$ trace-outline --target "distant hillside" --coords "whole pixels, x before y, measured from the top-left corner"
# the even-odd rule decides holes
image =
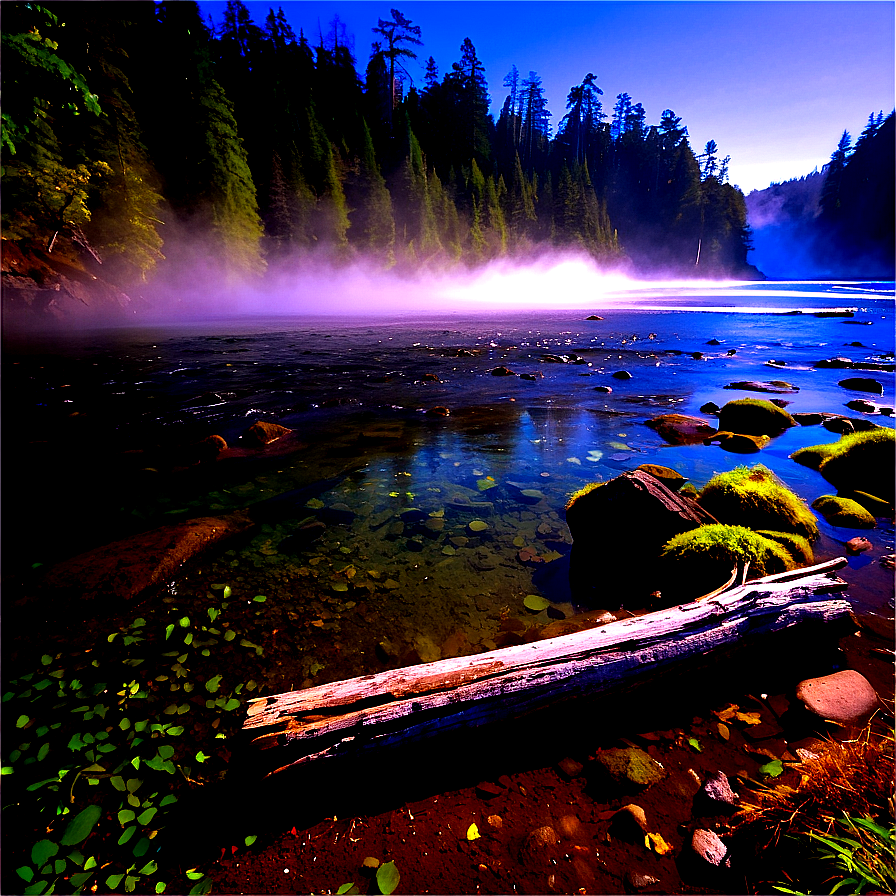
[[[747,216],[753,235],[752,262],[770,279],[894,279],[894,217],[894,157],[896,153],[894,134],[894,116],[892,112],[887,118],[871,116],[868,125],[852,149],[850,136],[845,132],[829,163],[823,170],[751,193],[746,198]]]

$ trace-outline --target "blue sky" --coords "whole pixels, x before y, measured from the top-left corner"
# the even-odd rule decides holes
[[[502,81],[514,64],[525,77],[531,69],[542,77],[554,130],[565,113],[567,93],[589,72],[595,73],[609,114],[619,93],[626,92],[646,109],[648,123],[657,123],[664,109],[672,109],[688,128],[692,146],[698,154],[709,139],[716,140],[721,156],[731,155],[730,180],[746,192],[807,173],[827,162],[845,128],[856,139],[871,113],[888,112],[894,107],[894,45],[896,4],[889,0],[781,2],[774,0],[725,0],[721,2],[672,2],[593,0],[412,0],[408,2],[364,0],[271,3],[255,0],[246,4],[261,25],[270,7],[282,6],[297,35],[301,27],[314,45],[337,13],[353,40],[359,74],[364,75],[377,18],[387,18],[393,5],[423,30],[418,60],[409,62],[409,71],[421,85],[426,58],[433,55],[441,77],[460,56],[460,44],[469,36],[484,65],[495,115],[499,112],[506,93]],[[200,3],[218,25],[222,21],[225,2]]]

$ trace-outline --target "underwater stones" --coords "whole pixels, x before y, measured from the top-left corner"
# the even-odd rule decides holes
[[[790,414],[768,401],[748,398],[727,402],[719,412],[719,430],[751,435],[778,435],[786,429],[796,424]]]
[[[776,531],[793,532],[814,540],[818,534],[817,524],[814,516],[797,495],[782,485],[770,470],[760,464],[752,468],[740,467],[713,477],[701,492],[697,503],[721,522],[756,529],[770,529]]]
[[[801,449],[790,455],[791,459],[801,464],[818,470],[825,479],[836,487],[841,493],[858,491],[881,498],[893,495],[896,482],[894,475],[894,452],[896,441],[893,429],[876,428],[866,432],[843,435],[837,442]]]
[[[424,373],[421,378],[421,382],[429,382],[440,383],[442,382],[438,375],[433,373]]]
[[[261,446],[269,444],[278,439],[291,433],[292,430],[281,425],[264,421],[258,421],[243,433],[243,437],[248,441]]]
[[[619,380],[628,380],[632,379],[632,374],[625,370],[620,370],[613,373],[612,377]]]
[[[599,751],[594,760],[604,774],[612,780],[616,786],[625,791],[641,791],[664,779],[667,773],[664,767],[647,753],[635,747],[617,748]]]
[[[481,534],[489,529],[489,524],[482,520],[476,519],[468,522],[467,528],[471,534],[477,535]]]
[[[878,694],[864,676],[853,670],[843,670],[834,674],[802,681],[797,685],[796,696],[808,711],[823,719],[843,725],[860,725],[875,711],[879,703]]]
[[[844,388],[856,391],[862,391],[882,395],[884,391],[883,385],[874,379],[861,377],[853,377],[839,381],[839,385]]]
[[[825,495],[816,499],[812,504],[813,509],[817,510],[830,525],[841,528],[874,528],[876,524],[875,518],[856,501],[831,495]]]
[[[836,434],[844,435],[848,435],[855,432],[855,428],[851,420],[842,416],[835,416],[826,418],[822,425],[827,430]]]
[[[278,552],[283,553],[295,553],[303,551],[310,544],[322,535],[326,530],[326,525],[320,521],[314,521],[302,526],[295,532],[280,541],[277,547]]]
[[[349,506],[342,502],[338,502],[324,508],[320,512],[320,517],[324,522],[335,525],[350,525],[355,519],[357,515]]]
[[[583,770],[583,765],[577,761],[569,757],[566,757],[559,762],[558,766],[561,772],[570,780],[579,776]]]
[[[783,381],[771,381],[767,382],[745,381],[738,381],[726,385],[722,388],[729,389],[736,389],[744,391],[751,391],[763,393],[782,394],[786,394],[798,392],[800,388]]]
[[[674,445],[697,444],[714,435],[717,431],[708,421],[692,416],[677,414],[664,414],[645,422],[647,426],[654,430],[667,442]]]
[[[675,492],[679,491],[682,486],[686,482],[686,478],[676,471],[668,467],[650,463],[640,465],[635,469],[648,473],[661,481],[666,487]]]
[[[722,344],[718,339],[714,338],[713,338],[709,340],[704,344],[711,346],[719,346]]]
[[[758,452],[770,442],[770,437],[766,435],[750,435],[723,431],[719,431],[710,438],[705,440],[705,444],[709,445],[717,443],[723,450],[735,453],[745,454]]]

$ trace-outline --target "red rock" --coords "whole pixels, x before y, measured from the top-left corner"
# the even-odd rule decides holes
[[[693,444],[700,443],[716,434],[716,429],[707,421],[696,417],[678,414],[665,414],[646,422],[646,425],[653,429],[667,442],[671,444]]]
[[[856,554],[872,549],[872,544],[867,538],[859,536],[849,540],[845,545],[847,552],[854,554]]]
[[[244,438],[259,445],[266,445],[292,432],[293,431],[278,424],[261,421],[256,421],[244,434]]]
[[[704,829],[698,829],[692,834],[691,847],[695,855],[702,859],[707,863],[716,867],[730,867],[730,861],[727,848],[723,842],[714,832]]]
[[[844,670],[833,674],[817,678],[804,680],[797,686],[796,696],[810,712],[824,719],[845,725],[862,723],[879,706],[879,698],[877,693],[865,677],[853,670]]]

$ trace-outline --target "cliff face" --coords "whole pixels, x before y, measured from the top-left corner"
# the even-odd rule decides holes
[[[88,271],[76,257],[60,253],[51,255],[33,245],[3,239],[0,243],[0,289],[4,326],[15,328],[38,328],[63,323],[91,323],[125,321],[133,314],[130,297],[114,286]]]

